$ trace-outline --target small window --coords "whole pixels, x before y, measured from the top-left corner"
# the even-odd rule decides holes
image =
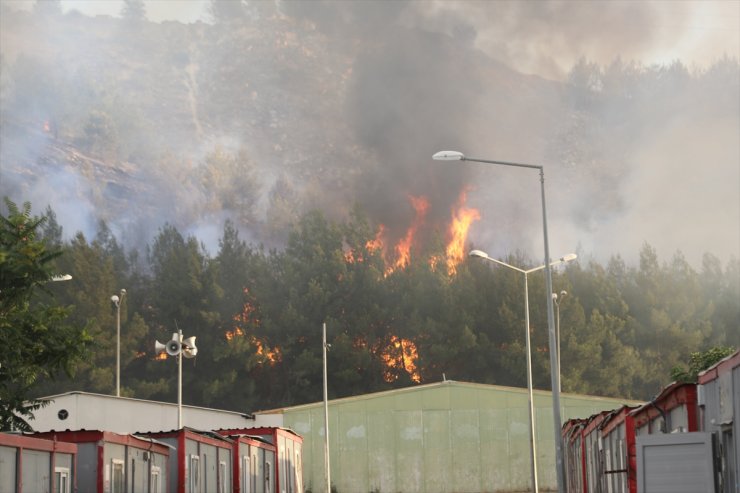
[[[70,469],[61,467],[55,467],[55,491],[58,493],[71,493],[70,482]]]
[[[226,493],[227,474],[226,461],[220,461],[219,464],[218,483],[218,487],[219,493]]]
[[[161,489],[160,477],[161,473],[161,468],[158,466],[152,466],[150,473],[150,493],[160,493]]]
[[[124,461],[117,459],[111,459],[112,472],[111,493],[124,493],[125,482],[124,467]]]
[[[200,493],[200,457],[197,455],[190,455],[190,493]]]

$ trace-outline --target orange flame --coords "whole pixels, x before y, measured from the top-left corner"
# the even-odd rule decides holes
[[[255,317],[258,308],[248,299],[243,305],[242,312],[232,316],[235,323],[233,330],[228,330],[223,334],[228,341],[232,341],[237,337],[246,336],[246,328],[243,327],[247,325],[260,326],[260,319]],[[273,364],[281,360],[281,352],[279,347],[275,347],[271,349],[267,346],[266,342],[253,335],[249,335],[249,341],[256,349],[256,354],[262,357],[263,361]],[[245,296],[250,297],[248,288],[244,288],[244,292]]]
[[[469,229],[473,221],[480,219],[480,213],[477,209],[465,207],[466,195],[466,190],[463,190],[458,201],[457,208],[452,210],[452,220],[448,232],[448,236],[450,240],[446,248],[447,266],[449,275],[455,275],[457,266],[465,259],[465,244]]]
[[[417,232],[423,227],[430,204],[425,196],[409,196],[409,201],[415,212],[415,217],[404,235],[392,249],[390,254],[387,239],[388,235],[385,225],[380,224],[373,240],[368,240],[365,246],[369,252],[380,252],[387,268],[384,273],[385,277],[399,269],[405,269],[410,264],[412,251],[418,248]],[[467,189],[460,193],[458,201],[452,209],[450,224],[446,232],[447,242],[444,255],[432,255],[428,261],[432,270],[436,270],[437,266],[442,262],[446,263],[448,275],[455,275],[457,267],[464,259],[466,254],[465,249],[468,233],[472,223],[481,218],[480,213],[477,209],[465,207]],[[365,259],[360,253],[351,250],[344,252],[345,260],[349,263],[361,262]]]
[[[233,331],[227,331],[225,332],[225,336],[228,341],[230,341],[235,338],[233,337],[239,336],[243,336],[244,334],[243,330],[239,327],[235,327]]]
[[[378,230],[374,239],[367,242],[366,245],[367,250],[371,252],[384,249],[384,243],[383,239],[386,233],[386,229],[384,225],[380,223]]]
[[[282,359],[280,348],[276,346],[271,351],[264,343],[258,339],[252,336],[252,344],[256,346],[257,350],[257,354],[269,363],[274,364]]]
[[[156,355],[155,355],[154,359],[157,360],[166,360],[168,355],[167,354],[166,352],[163,352]]]
[[[421,196],[417,197],[409,196],[411,204],[415,211],[415,217],[411,225],[404,236],[395,247],[396,259],[393,265],[393,270],[400,268],[405,268],[409,265],[411,258],[411,248],[416,234],[418,230],[424,222],[425,217],[429,207],[429,202],[425,197]]]
[[[387,233],[386,225],[380,224],[378,230],[374,239],[367,242],[365,247],[371,252],[380,251],[386,264],[386,276],[398,269],[404,269],[410,264],[412,248],[414,244],[415,235],[424,222],[429,206],[428,200],[422,196],[413,196],[409,195],[409,200],[415,212],[414,220],[407,230],[405,234],[393,248],[394,258],[390,260],[386,241]]]
[[[383,377],[386,382],[390,383],[398,379],[397,370],[404,370],[409,374],[412,381],[419,383],[421,382],[421,376],[418,371],[416,363],[418,356],[416,345],[411,340],[392,335],[389,344],[381,350],[379,355],[381,359],[385,364],[387,369],[383,373]]]

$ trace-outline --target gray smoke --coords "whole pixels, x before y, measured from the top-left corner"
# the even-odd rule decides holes
[[[130,247],[148,241],[165,220],[204,239],[213,249],[224,218],[236,219],[248,239],[277,242],[280,227],[310,207],[320,207],[333,217],[343,217],[358,201],[376,222],[385,224],[394,238],[401,237],[415,215],[408,196],[426,196],[431,204],[423,236],[441,233],[462,190],[468,190],[468,206],[479,208],[482,218],[471,227],[471,242],[495,256],[520,250],[536,260],[542,256],[542,231],[539,177],[535,171],[479,164],[433,162],[430,155],[439,150],[461,150],[471,157],[545,165],[551,252],[554,257],[577,249],[602,261],[615,253],[633,261],[644,241],[654,245],[663,259],[680,249],[694,266],[707,251],[725,260],[740,253],[740,116],[737,29],[706,29],[701,39],[713,39],[731,58],[685,59],[682,65],[651,66],[658,51],[685,44],[696,34],[691,19],[709,9],[724,9],[740,17],[740,3],[640,2],[375,2],[250,2],[245,18],[223,25],[164,23],[132,27],[115,18],[90,19],[68,12],[61,20],[2,15],[0,89],[3,144],[0,148],[0,193],[31,201],[41,211],[49,201],[68,235],[91,228],[97,218],[107,219]],[[37,130],[44,118],[99,111],[115,114],[125,162],[82,158],[69,162],[63,128],[81,124],[62,120],[58,139]],[[245,151],[259,180],[254,199],[257,220],[245,220],[240,205],[209,188],[206,157],[223,145],[231,152]],[[35,98],[20,101],[14,82],[21,62],[31,59],[48,68],[36,82]],[[148,46],[148,39],[167,40]]]

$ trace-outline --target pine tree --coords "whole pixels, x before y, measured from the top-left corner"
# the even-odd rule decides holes
[[[85,353],[89,340],[86,330],[65,324],[69,310],[59,306],[38,302],[36,295],[52,277],[51,262],[60,254],[60,250],[47,246],[39,237],[46,217],[32,217],[30,203],[24,203],[22,210],[14,203],[6,199],[8,214],[0,217],[0,330],[6,350],[0,352],[0,431],[32,429],[27,420],[33,417],[33,411],[44,405],[41,401],[30,398],[38,379],[44,376],[52,378],[61,373],[72,373],[75,365]]]

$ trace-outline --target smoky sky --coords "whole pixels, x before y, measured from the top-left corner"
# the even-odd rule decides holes
[[[541,196],[536,171],[430,160],[439,150],[459,150],[472,157],[544,165],[551,250],[554,257],[575,250],[603,261],[615,253],[633,261],[643,243],[653,244],[664,259],[681,250],[695,266],[706,251],[727,259],[740,255],[740,116],[737,30],[715,25],[700,2],[619,2],[489,2],[467,1],[390,2],[379,1],[315,2],[278,1],[254,3],[258,12],[225,26],[150,24],[145,28],[189,37],[178,46],[139,47],[130,33],[95,40],[85,23],[121,24],[117,18],[88,19],[68,13],[61,22],[3,25],[2,72],[3,121],[24,121],[13,133],[5,124],[0,161],[0,192],[20,191],[42,209],[48,197],[68,235],[79,228],[93,234],[95,219],[106,218],[128,246],[140,246],[166,220],[214,245],[222,220],[239,212],[213,209],[200,182],[186,179],[216,145],[247,149],[260,177],[263,213],[276,181],[286,184],[286,195],[307,196],[304,206],[316,205],[341,217],[355,201],[399,238],[415,217],[408,196],[427,196],[429,227],[444,227],[462,191],[468,191],[468,205],[482,211],[470,232],[471,243],[495,256],[521,250],[536,259],[542,252]],[[146,117],[146,129],[135,130],[181,167],[156,170],[162,160],[131,154],[130,162],[80,167],[44,150],[46,136],[22,131],[31,119],[13,90],[14,62],[23,56],[47,56],[60,80],[83,80],[75,100],[94,107],[98,96]],[[703,60],[690,43],[697,33],[726,47],[727,62],[714,68],[720,48]],[[578,60],[599,76],[590,87],[573,85]],[[39,97],[26,106],[42,119],[45,88],[39,82]],[[120,78],[109,93],[95,94],[96,81]],[[166,77],[146,77],[154,63],[169,63]],[[740,17],[740,2],[724,2],[724,12]],[[692,58],[684,60],[669,47],[684,47]],[[128,53],[135,57],[119,68],[115,58]],[[650,64],[674,53],[660,69]],[[245,229],[246,237],[260,241],[258,233]],[[238,41],[262,28],[263,35]],[[651,69],[656,77],[640,77]]]

